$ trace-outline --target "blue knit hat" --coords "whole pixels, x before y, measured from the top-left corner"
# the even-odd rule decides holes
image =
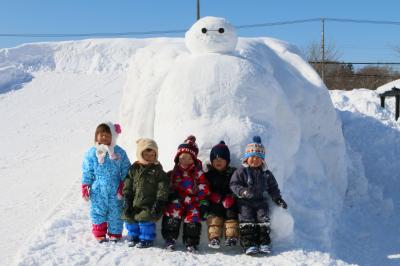
[[[220,141],[219,144],[215,145],[211,150],[210,155],[210,159],[211,163],[212,163],[214,159],[221,158],[227,161],[227,164],[231,163],[230,162],[230,152],[228,147],[225,143],[224,141]]]
[[[265,158],[265,149],[261,142],[261,137],[259,136],[254,136],[253,138],[253,142],[248,144],[247,144],[245,152],[243,159],[243,161],[246,161],[249,157],[254,156],[256,156],[264,160]]]

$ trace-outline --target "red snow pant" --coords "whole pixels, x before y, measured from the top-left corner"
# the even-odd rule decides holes
[[[107,222],[103,222],[105,223],[97,224],[93,224],[92,227],[92,232],[93,234],[96,238],[100,237],[104,237],[107,233],[108,226]],[[107,234],[111,237],[121,238],[122,236],[122,234],[115,234],[109,233]]]

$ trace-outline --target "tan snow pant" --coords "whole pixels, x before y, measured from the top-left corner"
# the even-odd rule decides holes
[[[239,238],[239,224],[237,220],[229,219],[231,220],[226,220],[224,224],[224,232],[225,236],[227,239],[234,238]]]
[[[224,230],[224,234],[227,239],[232,238],[237,238],[239,237],[238,228],[239,226],[238,221],[234,220],[228,220],[224,221],[222,217],[214,216],[210,216],[207,218],[208,232],[208,239],[210,240],[216,238],[221,238]]]

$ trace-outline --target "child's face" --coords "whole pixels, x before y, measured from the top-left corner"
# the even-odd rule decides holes
[[[110,133],[105,132],[102,132],[98,133],[96,137],[96,141],[100,144],[109,145],[111,144],[112,136]]]
[[[221,171],[225,170],[227,166],[227,161],[224,159],[220,158],[217,158],[212,161],[212,165],[216,170]]]
[[[145,161],[150,163],[154,163],[156,159],[156,152],[154,150],[150,149],[147,149],[142,152],[142,156]]]
[[[263,164],[263,160],[260,157],[256,156],[252,156],[247,159],[248,166],[249,165],[251,167],[255,168],[259,167]]]
[[[192,165],[194,162],[191,155],[187,153],[182,153],[179,157],[179,164],[181,167],[185,169]]]

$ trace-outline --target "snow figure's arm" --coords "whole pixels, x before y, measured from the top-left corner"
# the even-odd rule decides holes
[[[268,170],[266,174],[267,176],[267,184],[268,192],[271,197],[273,201],[278,201],[276,200],[281,199],[281,195],[280,190],[278,186],[278,184],[273,174],[269,171]]]
[[[156,195],[157,200],[162,201],[164,202],[168,200],[169,188],[169,179],[166,173],[162,170],[161,170],[159,175],[158,188],[157,193],[157,197]]]
[[[198,192],[197,194],[200,204],[207,205],[208,205],[207,198],[210,193],[209,186],[208,182],[203,171],[199,170],[197,174],[197,180]]]
[[[245,189],[245,185],[243,177],[241,175],[242,173],[239,168],[238,170],[235,171],[230,181],[230,188],[231,190],[235,195],[236,196],[240,198],[241,196],[241,192]]]
[[[122,151],[121,154],[121,170],[120,168],[121,174],[121,181],[125,181],[124,180],[127,175],[129,171],[129,169],[131,165],[130,161],[125,151]]]
[[[123,196],[126,198],[128,198],[133,199],[134,197],[135,192],[134,185],[134,169],[135,168],[131,167],[128,172],[124,180],[123,192]]]
[[[94,182],[95,176],[94,171],[94,167],[92,158],[90,150],[85,154],[84,159],[82,165],[82,184],[90,185]]]

